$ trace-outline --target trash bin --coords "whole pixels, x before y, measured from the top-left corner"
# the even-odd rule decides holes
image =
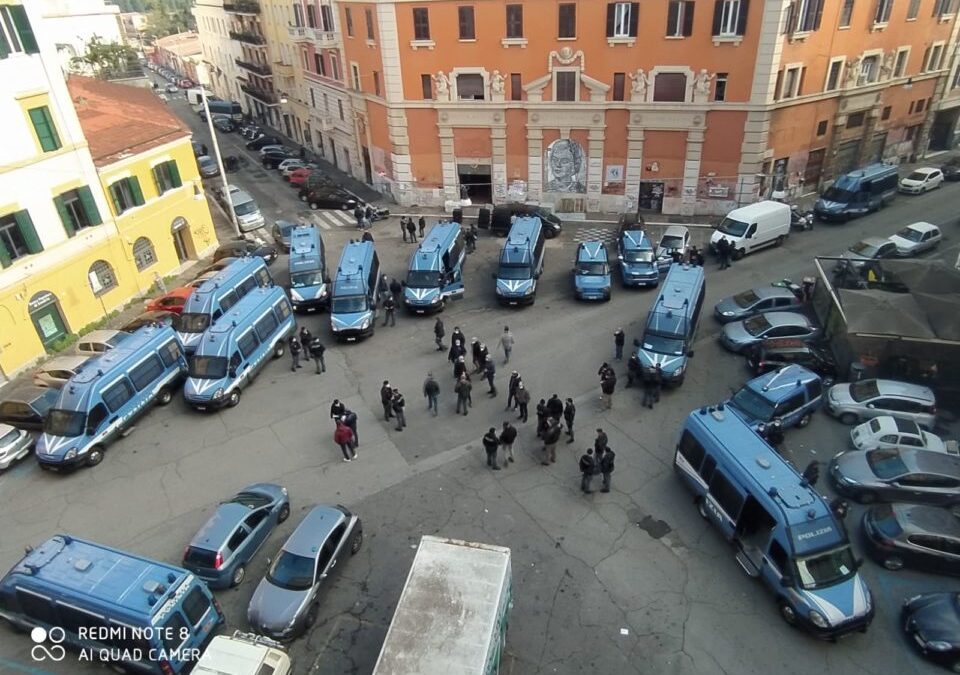
[[[462,208],[454,208],[452,214],[452,220],[459,224],[463,224],[463,213]]]
[[[850,382],[856,382],[865,378],[867,374],[867,366],[859,362],[855,362],[850,365],[848,378]]]
[[[490,218],[491,212],[489,208],[485,207],[481,207],[478,212],[478,219],[477,224],[480,229],[488,229],[490,224]]]

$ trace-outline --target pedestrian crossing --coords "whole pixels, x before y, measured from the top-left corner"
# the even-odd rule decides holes
[[[318,225],[321,229],[328,230],[336,228],[351,227],[355,228],[357,224],[351,212],[336,210],[322,210],[312,211],[308,210],[300,213],[301,218],[314,223]]]
[[[593,241],[601,241],[607,244],[612,244],[616,241],[617,233],[615,226],[601,227],[603,226],[585,226],[581,227],[572,228],[573,240],[576,243],[581,243]]]

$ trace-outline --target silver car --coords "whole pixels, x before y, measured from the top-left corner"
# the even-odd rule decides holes
[[[802,307],[801,299],[794,292],[787,288],[770,285],[748,290],[723,299],[715,307],[715,317],[722,323],[727,323],[748,318],[757,314],[770,311],[791,311]]]
[[[81,366],[89,360],[90,355],[62,355],[49,360],[39,367],[33,375],[33,383],[38,386],[60,389],[74,375]]]
[[[911,257],[936,248],[942,240],[942,234],[938,227],[927,222],[917,222],[903,228],[888,239],[896,246],[896,256],[901,257]]]
[[[791,338],[811,342],[820,336],[820,329],[806,316],[798,312],[768,312],[755,315],[746,319],[725,324],[720,335],[721,344],[727,349],[736,353],[742,353],[766,339],[777,338]]]
[[[5,424],[0,423],[0,470],[6,470],[15,462],[27,456],[33,447],[36,439],[30,432]]]
[[[960,458],[940,453],[923,450],[900,448],[842,452],[836,455],[830,463],[829,472],[831,481],[838,492],[861,503],[872,503],[877,501],[922,503],[949,506],[960,503]]]
[[[216,177],[220,173],[218,165],[215,159],[207,155],[201,155],[197,160],[198,168],[200,173],[203,178]]]
[[[292,640],[307,631],[316,621],[319,611],[319,593],[343,555],[358,553],[363,539],[361,519],[341,506],[332,507],[317,505],[309,512],[278,553],[251,598],[247,613],[248,622],[258,633],[280,640]]]
[[[897,257],[897,245],[888,239],[877,237],[868,237],[851,246],[838,257],[842,258],[837,263],[835,269],[839,270],[848,265],[856,269],[861,268],[867,262]]]
[[[880,416],[889,415],[897,418],[911,421],[927,429],[934,429],[936,422],[936,400],[933,392],[928,387],[891,380],[875,379],[866,379],[851,383],[838,383],[829,389],[824,400],[824,410],[844,424],[851,425]]]

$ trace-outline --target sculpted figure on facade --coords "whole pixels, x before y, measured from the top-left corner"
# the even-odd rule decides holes
[[[862,59],[859,57],[854,57],[846,62],[846,68],[845,81],[847,86],[851,86],[855,85],[860,73],[860,68]]]
[[[633,99],[638,100],[645,100],[647,91],[650,84],[650,78],[643,69],[638,69],[634,72],[629,74],[631,81],[631,90],[633,95]]]
[[[711,86],[711,82],[715,77],[714,73],[710,75],[706,69],[701,69],[694,79],[694,101],[705,101],[709,100]]]
[[[491,93],[500,95],[504,94],[505,88],[505,79],[499,70],[495,70],[491,77]]]
[[[434,78],[437,100],[449,100],[449,89],[450,81],[446,74],[442,71],[438,71]]]

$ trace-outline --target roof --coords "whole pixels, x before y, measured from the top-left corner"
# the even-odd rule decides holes
[[[735,209],[728,214],[728,217],[734,216],[748,218],[776,211],[789,211],[790,207],[786,203],[770,200],[764,200]]]
[[[925,221],[920,221],[912,223],[905,226],[903,229],[912,229],[921,232],[935,231],[939,231],[939,227]]]
[[[538,217],[524,216],[522,217],[517,217],[509,232],[507,241],[505,245],[517,246],[521,246],[525,245],[529,242],[532,247],[533,241],[536,234],[543,225]]]
[[[805,326],[809,326],[813,325],[811,320],[805,315],[799,312],[777,311],[771,312],[763,312],[760,316],[764,317],[771,326],[796,326],[800,325]],[[743,321],[749,321],[748,318]]]
[[[589,241],[587,242],[582,242],[578,247],[577,257],[579,261],[607,261],[607,252],[603,241]]]
[[[648,236],[643,231],[639,230],[624,230],[622,233],[622,244],[623,248],[640,249],[652,250],[653,246]]]
[[[689,233],[689,229],[685,226],[679,225],[671,225],[667,227],[662,236],[661,239],[665,237],[672,236],[676,236],[681,237]]]
[[[960,538],[960,519],[949,510],[932,506],[895,503],[887,507],[895,512],[899,524],[910,533],[932,533]]]
[[[202,54],[202,48],[200,38],[198,34],[192,31],[189,31],[159,38],[155,40],[154,44],[157,49],[167,51],[182,57]]]
[[[70,75],[66,82],[94,162],[97,167],[104,167],[123,159],[146,152],[174,141],[191,137],[191,132],[150,89],[114,83],[77,75]]]
[[[335,291],[338,285],[342,289],[347,287],[355,288],[361,293],[366,290],[366,279],[359,272],[365,269],[366,273],[370,271],[368,266],[372,265],[372,261],[375,250],[372,242],[361,241],[347,244],[344,248],[338,265],[335,283]]]
[[[308,557],[314,556],[331,532],[345,517],[341,511],[333,507],[318,505],[313,507],[283,545],[283,550],[293,554]]]
[[[227,502],[219,505],[212,515],[195,535],[190,543],[191,547],[217,551],[225,543],[224,539],[231,534],[239,523],[251,513],[251,509],[243,504],[235,502]]]
[[[787,288],[778,286],[769,285],[758,287],[750,290],[761,299],[772,298],[779,298],[781,297],[796,298],[796,294],[791,290]]]
[[[747,382],[744,387],[760,392],[768,399],[778,401],[783,399],[795,392],[798,387],[814,380],[819,380],[819,376],[800,365],[792,364],[762,375]]]

